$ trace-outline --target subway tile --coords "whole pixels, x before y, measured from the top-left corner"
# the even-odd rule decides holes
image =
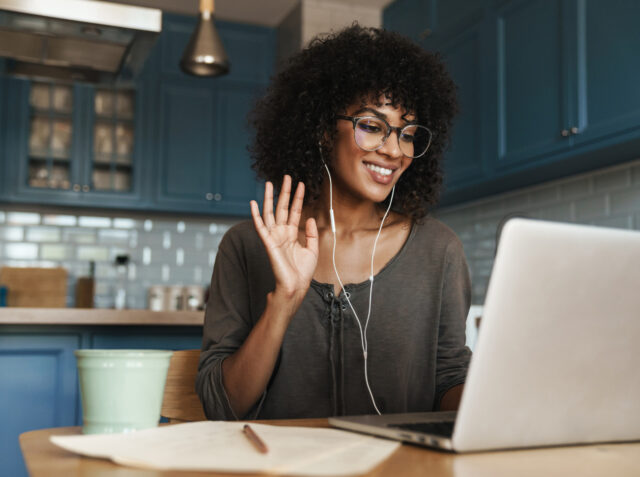
[[[626,215],[614,216],[598,219],[591,221],[591,225],[614,228],[631,229],[633,228],[633,216],[630,214]]]
[[[22,241],[24,238],[24,231],[23,227],[19,226],[0,226],[0,238],[5,241]]]
[[[50,227],[41,226],[37,227],[28,227],[26,230],[26,241],[33,242],[59,242],[61,237],[60,229],[55,227]]]
[[[640,211],[640,188],[633,188],[609,193],[610,200],[611,214],[616,215],[622,213]]]
[[[171,246],[171,233],[168,231],[164,231],[162,237],[162,245],[164,249],[169,249]]]
[[[533,189],[528,192],[529,200],[529,204],[534,207],[538,206],[542,204],[546,204],[557,201],[559,199],[560,191],[558,186],[554,185],[555,186],[539,187]]]
[[[119,229],[134,229],[138,227],[138,221],[128,218],[114,218],[113,221],[113,227]]]
[[[53,260],[60,261],[68,259],[71,255],[71,249],[68,245],[60,244],[42,244],[40,248],[40,258],[47,260]]]
[[[67,226],[77,226],[77,217],[70,215],[47,214],[42,216],[42,222],[44,225]]]
[[[596,196],[592,196],[579,200],[574,201],[575,209],[575,218],[579,221],[590,220],[599,217],[605,217],[607,212],[606,195],[598,195]]]
[[[634,185],[640,185],[640,164],[637,164],[632,167],[631,171],[632,181]]]
[[[571,180],[563,182],[560,186],[560,199],[572,199],[585,196],[592,192],[593,182],[592,178],[588,177],[575,180]]]
[[[538,209],[534,214],[535,217],[540,219],[552,221],[569,222],[574,220],[572,212],[572,207],[571,203],[562,203],[562,204],[545,207]]]
[[[111,262],[106,261],[102,262],[97,262],[95,265],[95,276],[98,281],[105,280],[109,281],[114,280],[117,276],[116,270],[114,266]]]
[[[200,251],[203,249],[204,245],[204,235],[199,232],[195,234],[194,241],[195,250]]]
[[[99,262],[104,262],[110,260],[110,251],[108,247],[98,246],[81,245],[77,247],[76,255],[78,260],[87,260]]]
[[[78,244],[92,244],[96,243],[96,233],[93,231],[85,229],[62,229],[62,242],[72,242]]]
[[[9,259],[20,260],[34,260],[38,258],[38,247],[36,244],[22,243],[7,243],[4,247],[4,256]]]
[[[128,230],[106,229],[98,230],[98,241],[100,244],[119,245],[129,245],[130,233]]]
[[[6,223],[13,225],[36,225],[40,224],[41,215],[37,213],[17,212],[9,212],[7,214]]]
[[[147,265],[151,264],[152,255],[152,251],[150,247],[146,246],[147,247],[143,247],[142,260],[143,265]]]
[[[631,174],[629,168],[616,168],[616,169],[595,175],[593,179],[594,183],[594,190],[597,192],[623,188],[629,186],[631,182]]]
[[[107,217],[82,216],[81,216],[78,220],[78,224],[80,227],[93,228],[106,228],[111,227],[112,223],[111,218]]]

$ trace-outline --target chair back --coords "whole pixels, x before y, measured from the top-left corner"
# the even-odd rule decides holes
[[[171,358],[165,386],[161,411],[161,415],[174,423],[207,420],[198,396],[195,390],[195,382],[198,366],[200,351],[199,349],[175,351]]]

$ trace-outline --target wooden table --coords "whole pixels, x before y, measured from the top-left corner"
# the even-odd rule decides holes
[[[366,476],[372,477],[395,476],[462,477],[565,476],[596,477],[640,477],[640,443],[581,446],[458,455],[426,449],[404,444],[389,458]],[[236,477],[241,474],[228,474],[197,472],[170,472],[124,467],[106,460],[83,457],[69,452],[49,443],[50,435],[71,435],[80,433],[80,427],[64,427],[32,431],[20,434],[20,444],[26,465],[31,477],[148,477],[172,476],[189,477],[221,476]],[[307,419],[303,420],[268,421],[269,424],[327,427],[327,419]]]

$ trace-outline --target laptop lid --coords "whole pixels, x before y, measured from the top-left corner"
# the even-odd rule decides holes
[[[457,418],[452,441],[454,450],[465,451],[631,440],[640,439],[640,382],[638,371],[640,360],[640,232],[521,219],[512,219],[504,227],[488,288],[480,331]]]
[[[481,327],[451,439],[441,435],[415,431],[398,424],[434,422],[455,417],[453,413],[421,413],[336,417],[328,419],[330,424],[337,427],[460,452],[640,439],[640,384],[637,367],[640,362],[640,232],[521,219],[512,219],[504,226],[487,293]]]

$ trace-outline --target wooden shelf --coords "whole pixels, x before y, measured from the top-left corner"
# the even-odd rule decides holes
[[[202,326],[204,321],[204,311],[165,311],[159,312],[147,310],[80,309],[76,308],[29,308],[7,307],[0,309],[0,325],[73,325],[120,326],[124,325],[145,326]]]

